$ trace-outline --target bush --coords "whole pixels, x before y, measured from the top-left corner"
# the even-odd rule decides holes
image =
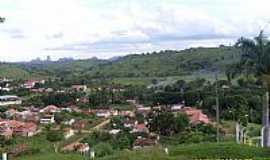
[[[60,141],[63,139],[63,133],[59,131],[48,131],[47,136],[46,134],[46,139],[51,142],[55,142]]]
[[[40,149],[38,148],[31,148],[27,149],[24,153],[23,151],[22,155],[32,155],[40,153]]]
[[[87,137],[82,140],[83,143],[87,143],[91,146],[94,146],[102,142],[107,142],[112,140],[112,136],[107,132],[99,131],[95,131],[93,132]]]
[[[107,143],[100,143],[94,147],[94,151],[95,151],[97,157],[102,157],[110,155],[113,153],[113,149],[111,145]]]

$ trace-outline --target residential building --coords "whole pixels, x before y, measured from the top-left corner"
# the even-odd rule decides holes
[[[41,113],[57,113],[61,111],[61,109],[54,105],[50,105],[44,108],[39,111]]]
[[[4,96],[0,96],[0,106],[16,105],[18,105],[22,104],[22,100],[17,96],[13,95],[6,95]]]
[[[87,85],[73,85],[70,87],[74,90],[80,92],[78,91],[82,91],[85,92],[87,89]]]
[[[43,115],[40,119],[40,124],[51,124],[55,123],[54,115],[52,114],[47,114]]]
[[[191,124],[195,125],[200,123],[204,123],[206,124],[210,123],[210,121],[207,115],[205,115],[202,111],[202,110],[190,107],[184,107],[181,111],[185,113],[189,117]]]

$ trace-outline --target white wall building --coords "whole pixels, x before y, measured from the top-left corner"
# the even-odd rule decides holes
[[[22,104],[22,100],[17,96],[11,95],[6,95],[4,96],[0,96],[0,106],[15,105],[17,105]]]

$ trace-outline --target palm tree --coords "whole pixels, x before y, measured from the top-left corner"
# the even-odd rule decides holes
[[[241,37],[237,42],[235,46],[241,50],[242,54],[241,60],[239,66],[241,66],[241,70],[246,72],[247,73],[253,72],[263,83],[262,87],[266,90],[266,96],[264,97],[263,114],[263,122],[262,122],[265,129],[264,130],[264,137],[263,146],[270,147],[270,137],[269,116],[269,101],[270,79],[270,42],[265,35],[263,31],[260,31],[259,35],[253,39],[250,39]]]

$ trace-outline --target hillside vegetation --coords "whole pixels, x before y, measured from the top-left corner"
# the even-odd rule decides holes
[[[20,67],[16,65],[10,64],[0,64],[0,77],[5,77],[15,79],[27,79],[31,77],[31,74],[27,71]]]
[[[142,150],[134,151],[125,151],[115,154],[111,156],[100,158],[100,160],[142,160],[140,159],[147,160],[179,160],[202,159],[251,159],[258,160],[265,159],[265,160],[269,159],[270,155],[269,149],[264,149],[256,147],[252,147],[244,145],[238,145],[234,143],[219,143],[221,144],[213,143],[206,144],[200,144],[184,145],[176,146],[169,148],[169,155],[166,155],[164,151],[158,148],[150,148]]]
[[[232,64],[238,61],[240,57],[240,53],[236,49],[230,48],[198,48],[194,49],[190,49],[182,51],[162,51],[157,53],[155,52],[151,54],[133,55],[125,56],[114,62],[107,63],[104,65],[100,65],[87,73],[96,76],[102,75],[109,77],[161,77],[170,76],[189,75],[196,71],[211,72],[216,69],[223,71],[228,64]]]
[[[211,74],[216,70],[223,73],[227,65],[236,63],[240,58],[240,52],[232,47],[220,47],[218,48],[196,48],[179,51],[164,51],[142,54],[124,56],[112,61],[110,60],[103,60],[95,59],[63,61],[50,62],[34,63],[4,64],[0,65],[0,76],[5,77],[21,79],[26,79],[30,77],[40,76],[49,77],[53,77],[51,76],[69,78],[75,77],[100,78],[118,78],[157,77],[180,76],[189,76],[193,74],[198,74],[203,73],[203,75]]]

